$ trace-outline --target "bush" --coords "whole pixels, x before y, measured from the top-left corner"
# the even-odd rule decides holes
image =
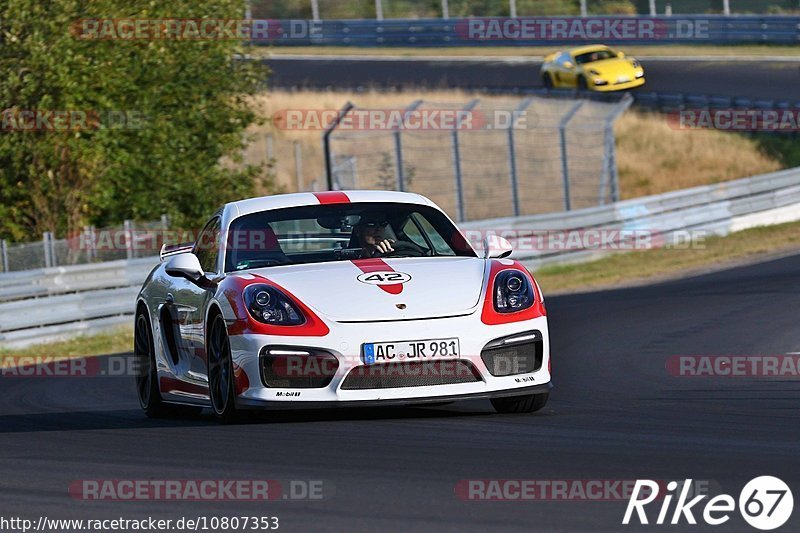
[[[118,223],[124,219],[158,219],[161,213],[167,213],[176,224],[196,225],[223,202],[250,194],[260,167],[221,165],[222,159],[236,159],[246,141],[244,130],[258,119],[247,105],[246,98],[257,91],[266,73],[259,65],[233,60],[240,44],[235,41],[113,40],[79,40],[69,30],[81,18],[242,18],[243,2],[236,0],[179,0],[161,4],[147,0],[7,0],[0,5],[0,101],[10,118],[26,110],[88,110],[92,125],[81,130],[0,132],[0,237],[16,240],[38,238],[42,232],[71,233],[90,223],[100,226]],[[138,122],[118,129],[101,119],[111,112],[133,114]]]

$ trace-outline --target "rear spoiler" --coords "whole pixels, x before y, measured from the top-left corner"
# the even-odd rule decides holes
[[[168,257],[169,257],[183,253],[191,252],[194,247],[194,243],[179,243],[181,244],[168,245],[166,244],[162,245],[160,252],[160,261],[164,261]]]

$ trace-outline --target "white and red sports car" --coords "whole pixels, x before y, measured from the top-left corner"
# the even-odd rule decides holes
[[[551,387],[548,327],[542,292],[533,277],[520,263],[507,259],[511,246],[502,238],[484,239],[484,251],[478,255],[449,217],[431,201],[417,194],[376,191],[351,191],[278,195],[228,203],[211,218],[194,243],[162,250],[162,262],[148,276],[138,296],[135,319],[135,353],[141,370],[136,381],[141,406],[149,416],[161,416],[182,408],[210,407],[219,418],[230,419],[241,409],[364,405],[441,403],[472,398],[489,398],[499,412],[533,412],[545,406]]]

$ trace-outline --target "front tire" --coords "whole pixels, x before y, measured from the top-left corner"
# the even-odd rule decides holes
[[[554,84],[552,76],[549,73],[545,73],[542,77],[543,86],[547,89],[552,89],[554,88]]]
[[[579,76],[578,81],[578,89],[581,91],[588,91],[589,89],[587,81],[585,77],[583,76]]]
[[[549,393],[544,393],[540,394],[499,398],[495,398],[491,399],[491,403],[497,412],[507,414],[513,414],[530,413],[538,411],[545,407],[549,398]]]
[[[212,320],[208,338],[208,361],[209,389],[212,407],[216,416],[226,422],[232,422],[237,416],[237,410],[235,404],[235,390],[233,376],[233,368],[227,326],[222,316],[217,313]]]
[[[140,406],[148,417],[159,418],[167,415],[167,406],[161,398],[155,361],[154,344],[151,326],[147,313],[141,310],[136,314],[134,340],[134,357],[136,366],[136,385]]]

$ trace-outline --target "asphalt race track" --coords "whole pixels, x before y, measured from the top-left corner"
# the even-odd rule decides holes
[[[484,401],[440,407],[283,413],[222,427],[209,416],[152,422],[139,412],[132,383],[126,378],[0,378],[1,494],[7,515],[88,518],[124,518],[240,515],[279,516],[282,531],[426,530],[431,531],[604,531],[640,529],[620,526],[626,501],[489,502],[460,500],[453,489],[463,479],[613,480],[690,478],[709,481],[712,493],[738,495],[747,480],[762,475],[778,475],[792,487],[800,487],[800,379],[682,378],[668,375],[664,366],[669,355],[778,354],[800,351],[800,254],[760,264],[652,286],[548,298],[556,389],[546,410],[534,415],[495,415]],[[189,503],[74,500],[67,492],[71,482],[84,479],[242,479],[323,480],[325,499],[317,501]],[[753,531],[735,511],[729,523],[716,531]],[[781,531],[797,530],[797,512]]]
[[[464,61],[408,60],[393,58],[389,60],[307,59],[285,59],[274,57],[266,61],[273,71],[268,83],[275,88],[416,88],[420,87],[503,90],[526,89],[543,87],[539,78],[540,61]],[[791,101],[800,101],[800,61],[752,61],[664,60],[641,60],[646,69],[647,85],[640,90],[651,92],[678,93]]]

